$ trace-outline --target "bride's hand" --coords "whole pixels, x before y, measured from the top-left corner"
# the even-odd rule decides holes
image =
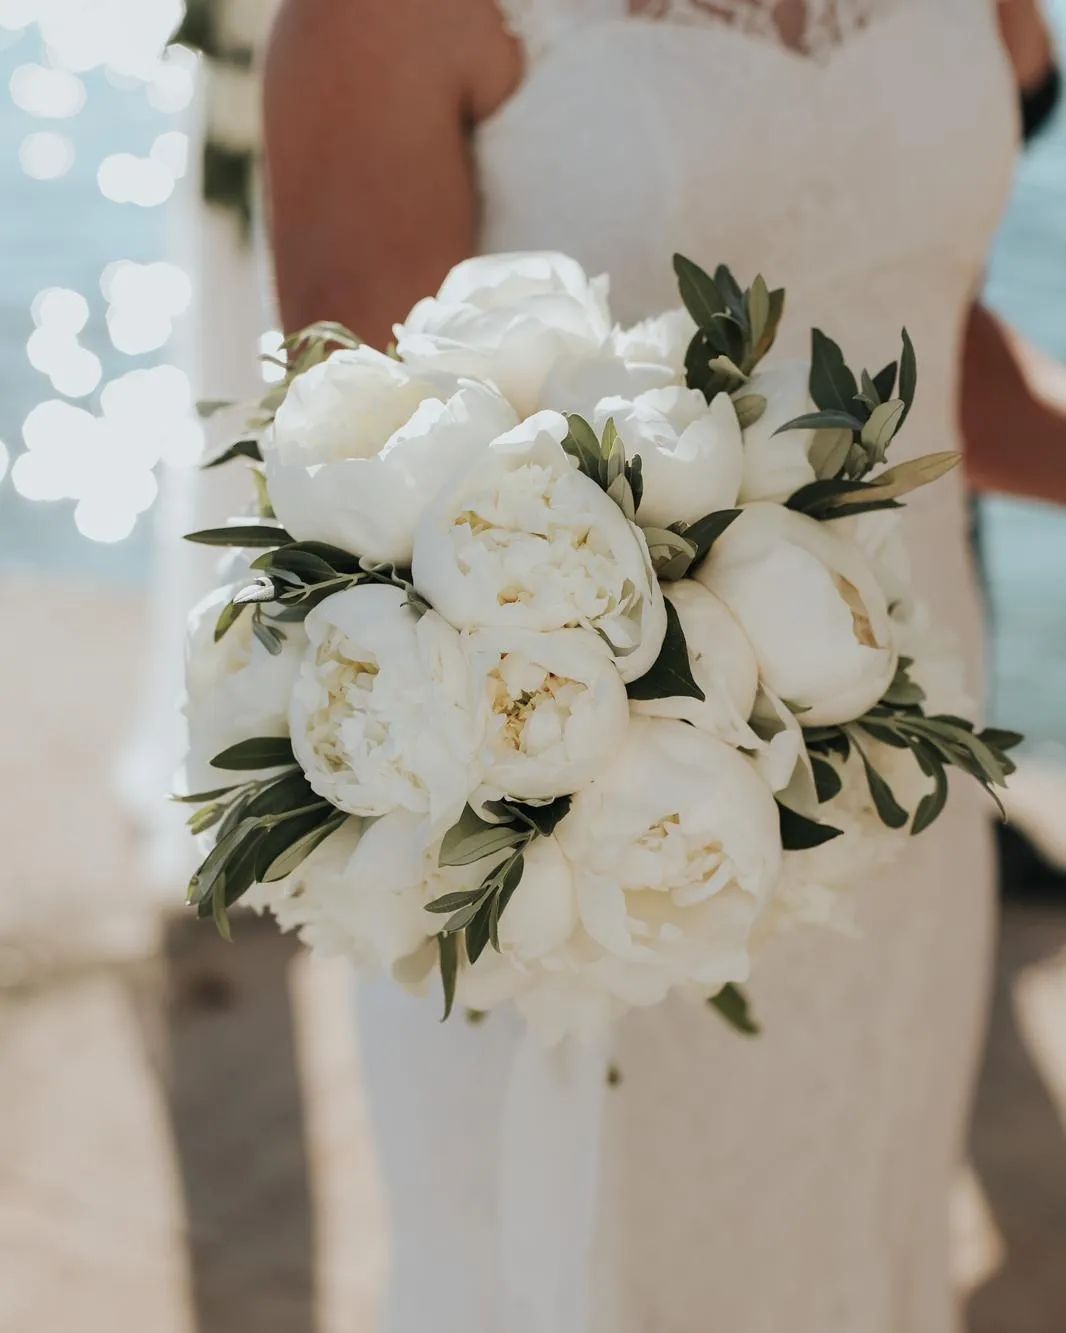
[[[966,333],[963,370],[962,422],[966,445],[966,464],[969,480],[974,489],[997,491],[1066,504],[1066,367],[1052,360],[1008,328],[984,307],[974,306]]]
[[[1025,93],[1032,91],[1046,78],[1054,57],[1051,34],[1038,0],[1000,0],[999,7],[1000,31],[1021,91]]]

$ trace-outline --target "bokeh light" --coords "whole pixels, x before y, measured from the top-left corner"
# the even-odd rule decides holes
[[[78,337],[89,319],[89,304],[79,292],[62,288],[51,288],[38,293],[30,307],[35,328],[27,343],[27,356],[32,366],[50,379],[52,386],[57,392],[72,398],[84,397],[95,390],[102,378],[102,368],[99,358],[79,344]]]
[[[166,114],[177,114],[190,105],[195,94],[198,59],[194,53],[178,44],[169,48],[159,62],[145,90],[148,102],[153,109]]]
[[[165,203],[173,194],[175,178],[165,165],[151,157],[141,157],[128,153],[118,153],[107,156],[100,165],[97,179],[102,194],[111,201],[118,203],[130,203],[143,207],[153,207]]]
[[[189,136],[181,131],[168,131],[157,136],[149,151],[149,158],[168,171],[175,181],[183,177],[187,171],[189,148]]]
[[[128,536],[157,495],[156,469],[162,465],[191,465],[203,455],[204,432],[195,414],[191,384],[183,371],[170,363],[126,370],[121,359],[164,355],[178,319],[189,310],[193,290],[187,272],[171,262],[144,262],[154,251],[136,250],[136,238],[129,246],[140,262],[117,256],[101,273],[102,310],[80,274],[57,264],[54,275],[67,285],[45,286],[30,303],[33,326],[24,348],[30,367],[47,378],[49,396],[26,413],[21,430],[21,448],[0,446],[0,473],[26,501],[73,503],[73,520],[81,536],[96,542],[117,542]],[[10,66],[8,89],[14,109],[29,119],[18,148],[20,169],[33,181],[58,181],[78,163],[94,172],[104,207],[128,205],[151,210],[168,203],[188,169],[190,141],[183,123],[162,119],[181,115],[193,103],[201,61],[196,52],[167,42],[185,11],[182,0],[0,0],[0,42],[35,28],[36,48]],[[139,128],[145,117],[131,115],[132,138],[96,148],[86,107],[117,94],[139,101],[157,130],[146,146]],[[240,22],[257,17],[258,0]],[[137,238],[139,224],[130,223],[129,236]],[[101,324],[106,324],[106,341],[100,346]]]
[[[22,170],[31,178],[43,181],[56,180],[65,175],[74,164],[75,156],[74,144],[68,137],[53,131],[36,131],[27,135],[20,146],[19,157]]]
[[[90,4],[83,0],[0,0],[0,25],[20,29],[33,22],[38,25],[53,65],[77,73],[100,67],[125,77],[145,81],[152,80],[167,39],[182,18],[183,0],[95,0]]]
[[[9,86],[11,98],[15,105],[27,114],[40,118],[64,119],[78,115],[85,105],[86,91],[83,81],[67,70],[52,68],[37,64],[24,64],[13,72]]]
[[[129,355],[136,355],[162,348],[172,335],[174,319],[188,310],[192,297],[191,281],[185,271],[168,261],[143,264],[122,260],[108,265],[101,278],[101,291],[108,302],[107,323],[111,340],[116,349]]]

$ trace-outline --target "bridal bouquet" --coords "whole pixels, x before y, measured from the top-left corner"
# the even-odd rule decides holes
[[[545,1040],[593,1032],[628,1007],[658,1004],[674,989],[698,992],[741,1029],[753,1030],[742,990],[760,942],[792,920],[831,920],[834,903],[944,810],[951,767],[992,789],[1006,782],[1017,737],[926,706],[926,689],[952,700],[959,679],[914,599],[896,515],[903,497],[956,465],[953,453],[887,465],[888,449],[909,415],[916,388],[915,353],[905,332],[899,362],[856,377],[835,343],[815,330],[810,362],[768,362],[785,295],[676,258],[683,308],[625,330],[612,322],[605,283],[557,254],[519,254],[466,261],[396,329],[395,349],[382,355],[336,325],[318,325],[289,340],[285,379],[256,409],[246,435],[209,465],[246,458],[258,489],[258,513],[189,540],[232,548],[222,586],[193,612],[187,660],[189,747],[184,778],[194,831],[213,843],[190,885],[190,901],[228,935],[228,909],[241,898],[320,947],[418,989],[439,973],[446,1017],[457,1003],[476,1013],[512,1000]]]

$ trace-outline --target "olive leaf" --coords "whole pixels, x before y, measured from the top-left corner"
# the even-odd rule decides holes
[[[439,855],[439,864],[443,867],[456,867],[472,864],[515,845],[528,837],[528,830],[509,823],[494,823],[483,820],[468,804],[458,822],[444,835]],[[428,910],[437,910],[431,906]]]
[[[852,734],[852,742],[861,759],[870,793],[879,817],[884,824],[890,828],[897,829],[902,828],[908,823],[910,816],[908,811],[900,805],[887,781],[878,773],[871,763],[864,749],[860,747]]]
[[[808,459],[818,479],[835,479],[844,467],[853,445],[853,430],[838,428],[817,430],[808,453]]]
[[[875,463],[884,461],[885,453],[902,423],[906,405],[900,398],[874,405],[869,418],[861,430],[861,441],[870,451]]]
[[[787,502],[787,507],[819,519],[841,518],[868,511],[898,507],[899,498],[938,480],[956,467],[961,455],[951,452],[941,452],[909,461],[888,469],[868,481],[825,478],[808,484],[792,495]]]
[[[253,613],[252,627],[255,638],[270,655],[277,656],[282,652],[285,640],[285,635],[273,626],[265,623],[259,614]]]
[[[827,759],[813,756],[811,760],[815,783],[817,797],[819,804],[824,804],[834,799],[843,790],[843,780],[837,767]]]
[[[243,458],[258,462],[263,462],[261,450],[258,441],[254,439],[242,439],[229,446],[220,453],[207,460],[201,465],[204,470],[212,469],[223,465],[238,458]]]
[[[809,384],[811,396],[819,409],[849,414],[858,392],[858,386],[854,374],[848,369],[840,346],[818,329],[813,329],[812,336],[811,371]]]
[[[230,601],[223,608],[216,622],[213,634],[215,643],[219,642],[238,620],[246,608],[246,604],[240,604],[234,601]]]
[[[313,823],[306,831],[300,832],[298,824],[288,830],[288,840],[280,851],[271,847],[272,854],[265,862],[259,876],[259,882],[270,883],[283,879],[292,874],[307,857],[324,841],[347,822],[349,817],[345,812],[335,811]]]
[[[655,663],[645,675],[627,684],[627,693],[631,699],[644,700],[679,697],[688,697],[703,701],[707,698],[692,674],[687,643],[678,613],[670,601],[666,600],[667,627],[660,653]]]
[[[708,1005],[713,1009],[732,1027],[741,1034],[747,1036],[757,1036],[762,1031],[752,1014],[749,1000],[745,992],[735,984],[729,983],[715,995],[708,999]]]
[[[642,529],[654,570],[660,581],[675,581],[685,577],[696,558],[696,547],[680,533],[671,529],[646,527]]]
[[[600,486],[619,507],[630,521],[634,521],[643,495],[643,480],[641,463],[639,457],[627,462],[624,444],[620,437],[613,419],[606,422],[602,437],[598,437],[591,425],[576,413],[567,416],[568,432],[561,445],[581,472]]]
[[[761,394],[740,392],[733,398],[733,404],[741,430],[746,430],[757,422],[764,416],[767,406],[767,399]]]
[[[673,266],[678,280],[681,299],[699,329],[710,327],[715,316],[726,310],[726,303],[716,283],[701,267],[679,254],[673,256]]]
[[[781,426],[774,432],[775,436],[791,430],[833,430],[842,429],[850,432],[861,431],[864,427],[864,422],[852,413],[836,409],[827,409],[816,412],[805,414],[790,420]]]
[[[904,410],[899,424],[902,426],[910,412],[916,396],[917,386],[917,365],[915,349],[908,332],[904,327],[902,335],[903,350],[899,365],[899,396],[904,402]]]
[[[778,801],[778,808],[782,847],[787,851],[798,851],[812,849],[842,836],[842,829],[807,818]]]
[[[872,377],[872,386],[877,395],[877,402],[886,402],[892,398],[895,390],[898,372],[898,363],[893,361],[877,374]]]
[[[686,380],[688,387],[701,391],[709,402],[719,392],[734,392],[746,383],[752,372],[773,345],[784,309],[785,293],[782,289],[770,290],[760,274],[745,291],[726,265],[718,265],[713,276],[682,255],[675,255],[673,261],[682,301],[698,327],[685,356]]]
[[[437,938],[440,971],[444,995],[444,1012],[441,1022],[447,1021],[453,1011],[458,971],[458,937],[453,935],[438,934]]]
[[[681,533],[685,541],[694,547],[695,552],[690,567],[700,564],[708,555],[714,544],[739,517],[743,511],[739,509],[730,509],[715,512],[684,526]]]
[[[229,547],[274,547],[289,544],[293,540],[284,529],[266,524],[234,524],[221,528],[203,530],[185,535],[185,540],[198,544]]]
[[[897,499],[920,488],[933,483],[956,468],[962,459],[958,452],[945,451],[924,456],[895,466],[880,474],[867,483],[870,492],[877,492],[870,497],[882,500]]]
[[[210,761],[212,767],[233,771],[266,769],[290,765],[297,763],[289,738],[266,737],[247,740],[226,749]]]
[[[487,821],[469,805],[443,840],[438,862],[443,866],[463,866],[499,857],[476,887],[446,893],[425,905],[429,913],[448,916],[438,938],[464,938],[464,950],[468,963],[475,963],[489,943],[500,950],[499,922],[523,876],[525,850],[537,837],[550,836],[570,809],[571,797],[564,796],[539,807],[508,799],[492,802],[485,807],[498,822]]]
[[[927,716],[924,711],[924,692],[910,677],[911,659],[901,657],[895,678],[880,703],[854,722],[842,727],[804,728],[804,738],[815,765],[831,755],[845,761],[853,748],[859,752],[870,794],[879,817],[889,827],[900,830],[910,819],[858,738],[859,734],[896,749],[909,750],[922,772],[933,781],[933,788],[919,803],[911,823],[911,834],[919,834],[941,815],[948,797],[947,768],[958,768],[979,782],[1003,810],[995,789],[1004,786],[1015,766],[1008,753],[1023,739],[1015,732],[991,728],[978,733],[970,720],[943,714]]]

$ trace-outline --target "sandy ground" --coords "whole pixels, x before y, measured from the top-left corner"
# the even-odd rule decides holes
[[[114,800],[112,776],[141,661],[144,609],[137,599],[58,583],[0,580],[5,652],[0,663],[5,735],[0,757],[0,1090],[0,1333],[360,1333],[372,1333],[384,1258],[382,1211],[350,1040],[345,968],[310,961],[261,922],[243,922],[240,948],[229,948],[164,904],[139,881],[137,834]],[[981,1087],[970,1170],[959,1184],[956,1221],[958,1278],[969,1294],[970,1333],[1061,1333],[1066,1323],[1066,901],[1012,902],[1006,912],[990,1046]],[[1044,775],[1034,774],[1022,794],[1023,814],[1055,838],[1064,801]]]

